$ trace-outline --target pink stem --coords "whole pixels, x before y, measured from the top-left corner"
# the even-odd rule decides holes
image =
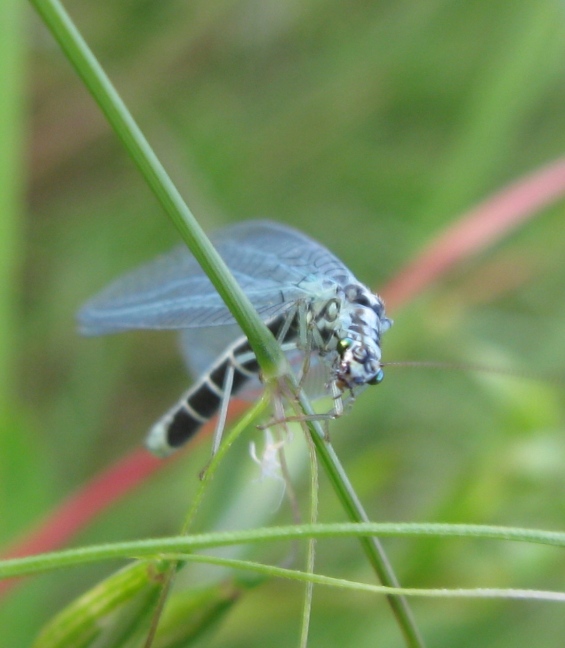
[[[457,264],[480,252],[500,239],[516,228],[522,223],[536,216],[540,209],[548,205],[565,194],[565,159],[560,159],[510,185],[470,210],[430,243],[423,251],[379,291],[392,311],[408,302],[440,277],[446,274]]]

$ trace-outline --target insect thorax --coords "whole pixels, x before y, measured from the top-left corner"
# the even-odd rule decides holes
[[[380,339],[383,332],[390,328],[392,322],[386,317],[382,300],[361,283],[350,283],[344,287],[334,286],[308,303],[306,309],[306,320],[309,330],[309,346],[320,354],[330,366],[331,376],[341,391],[376,382],[382,380]]]

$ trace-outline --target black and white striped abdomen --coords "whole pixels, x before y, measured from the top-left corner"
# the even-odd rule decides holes
[[[242,337],[227,349],[212,367],[209,372],[202,377],[184,394],[179,402],[172,408],[152,427],[146,440],[146,447],[157,456],[167,456],[186,443],[219,411],[223,401],[238,393],[250,380],[257,377],[259,373],[259,366],[246,338]],[[226,378],[229,373],[233,373],[230,388],[226,394]]]
[[[258,363],[246,337],[242,335],[225,350],[207,372],[200,377],[197,381],[181,398],[150,430],[145,445],[153,453],[161,457],[167,456],[189,441],[204,425],[218,413],[223,403],[243,390],[249,382],[258,378],[260,370]],[[298,336],[298,314],[278,316],[268,325],[273,335],[279,339],[284,338],[283,343],[294,345]]]

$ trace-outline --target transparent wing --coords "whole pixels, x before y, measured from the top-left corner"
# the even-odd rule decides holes
[[[196,379],[207,374],[212,366],[233,342],[243,337],[243,333],[237,324],[215,328],[212,332],[202,328],[188,328],[181,331],[180,338],[181,349],[185,363],[192,377]],[[331,377],[329,367],[317,353],[312,353],[309,364],[308,372],[302,386],[311,400],[317,400],[328,395],[327,384]],[[238,393],[238,397],[252,402],[257,400],[264,387],[258,376],[250,379],[244,387]],[[286,352],[287,358],[294,372],[298,375],[304,363],[304,353],[297,348]]]
[[[180,333],[180,345],[183,358],[191,376],[196,379],[208,372],[213,364],[226,350],[233,343],[245,336],[237,324],[216,327],[212,330],[201,327],[183,329]]]
[[[181,348],[184,360],[189,372],[194,379],[198,379],[209,372],[214,362],[218,360],[232,343],[243,337],[243,333],[237,324],[214,327],[213,331],[203,328],[188,328],[181,331],[180,338]],[[250,379],[238,393],[238,397],[253,402],[259,397],[263,390],[263,386],[258,376]]]
[[[194,258],[183,245],[120,278],[84,305],[77,315],[81,331],[85,335],[99,335],[132,329],[175,329],[233,324],[234,320],[219,295]],[[297,300],[312,295],[312,279],[324,284],[331,282],[343,285],[355,280],[343,263],[321,245],[299,232],[288,227],[267,221],[248,221],[219,231],[211,237],[218,251],[253,304],[264,319],[269,319],[288,310]]]

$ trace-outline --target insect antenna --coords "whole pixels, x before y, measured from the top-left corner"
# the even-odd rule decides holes
[[[549,374],[523,369],[512,369],[480,364],[480,363],[451,362],[428,360],[422,361],[389,361],[380,363],[382,367],[397,367],[401,368],[408,367],[454,371],[468,371],[500,375],[525,380],[530,380],[550,383],[558,385],[565,385],[565,375]]]

